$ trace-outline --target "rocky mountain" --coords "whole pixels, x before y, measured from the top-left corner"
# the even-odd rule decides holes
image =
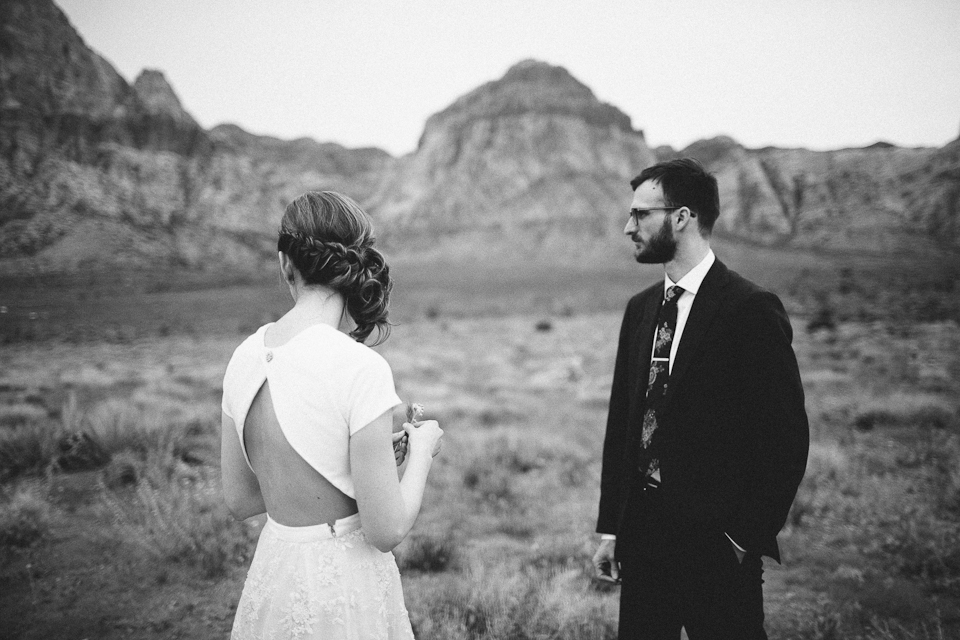
[[[940,148],[899,148],[883,142],[864,148],[823,151],[771,148],[749,150],[726,136],[696,142],[677,154],[696,157],[717,175],[721,191],[722,213],[717,227],[728,234],[767,243],[789,243],[794,246],[879,251],[920,250],[932,244],[960,248],[960,139]],[[674,152],[658,148],[658,153],[665,157]]]
[[[272,254],[273,234],[284,204],[307,189],[337,189],[357,198],[377,220],[380,234],[394,253],[409,249],[413,238],[452,256],[479,241],[486,247],[556,248],[594,241],[601,244],[620,231],[629,199],[629,179],[654,160],[688,154],[699,158],[719,177],[723,212],[717,227],[721,235],[767,244],[875,251],[925,251],[936,248],[960,249],[960,140],[939,149],[905,149],[882,144],[860,149],[815,152],[802,149],[748,149],[726,137],[699,141],[680,151],[664,146],[652,151],[626,114],[599,99],[564,68],[530,60],[517,63],[501,78],[478,87],[428,119],[416,151],[397,159],[378,149],[350,149],[305,138],[291,141],[255,135],[229,123],[205,131],[190,115],[160,71],[146,69],[131,85],[86,44],[52,0],[0,0],[0,273],[79,270],[87,268],[250,265]]]
[[[48,0],[0,0],[0,201],[0,271],[11,273],[34,270],[70,271],[88,267],[131,266],[141,268],[176,265],[241,264],[264,255],[285,203],[306,189],[340,189],[362,199],[369,195],[392,157],[381,149],[351,149],[304,139],[287,142],[248,133],[227,124],[206,132],[188,113],[160,71],[145,70],[131,86],[103,58],[88,48],[61,10]]]
[[[415,232],[454,233],[461,231],[491,230],[514,234],[529,231],[604,236],[616,229],[627,205],[629,179],[655,160],[641,133],[633,128],[629,117],[614,106],[598,101],[591,90],[562,68],[528,59],[513,66],[501,79],[484,84],[428,119],[416,151],[398,161],[387,174],[380,188],[368,202],[371,210],[393,228]]]

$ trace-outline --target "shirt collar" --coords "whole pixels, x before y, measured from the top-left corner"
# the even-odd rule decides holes
[[[664,291],[671,287],[676,285],[682,287],[684,291],[696,295],[703,281],[716,259],[714,252],[709,248],[707,255],[675,284],[665,273]]]

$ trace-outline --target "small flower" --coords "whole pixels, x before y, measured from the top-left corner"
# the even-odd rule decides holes
[[[419,403],[408,403],[406,413],[407,422],[416,425],[418,420],[423,416],[424,410],[424,406]]]

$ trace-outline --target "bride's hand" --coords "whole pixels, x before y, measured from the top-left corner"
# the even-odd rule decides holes
[[[433,458],[441,451],[443,431],[436,420],[428,420],[419,423],[415,426],[407,422],[403,424],[403,429],[407,435],[409,451],[411,456],[415,454],[420,455],[428,450]]]

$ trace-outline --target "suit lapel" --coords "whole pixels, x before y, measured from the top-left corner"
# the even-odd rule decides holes
[[[722,291],[728,280],[728,269],[718,259],[706,275],[696,295],[680,339],[680,343],[668,381],[666,394],[663,401],[665,406],[670,402],[702,341],[719,308],[722,298]]]

